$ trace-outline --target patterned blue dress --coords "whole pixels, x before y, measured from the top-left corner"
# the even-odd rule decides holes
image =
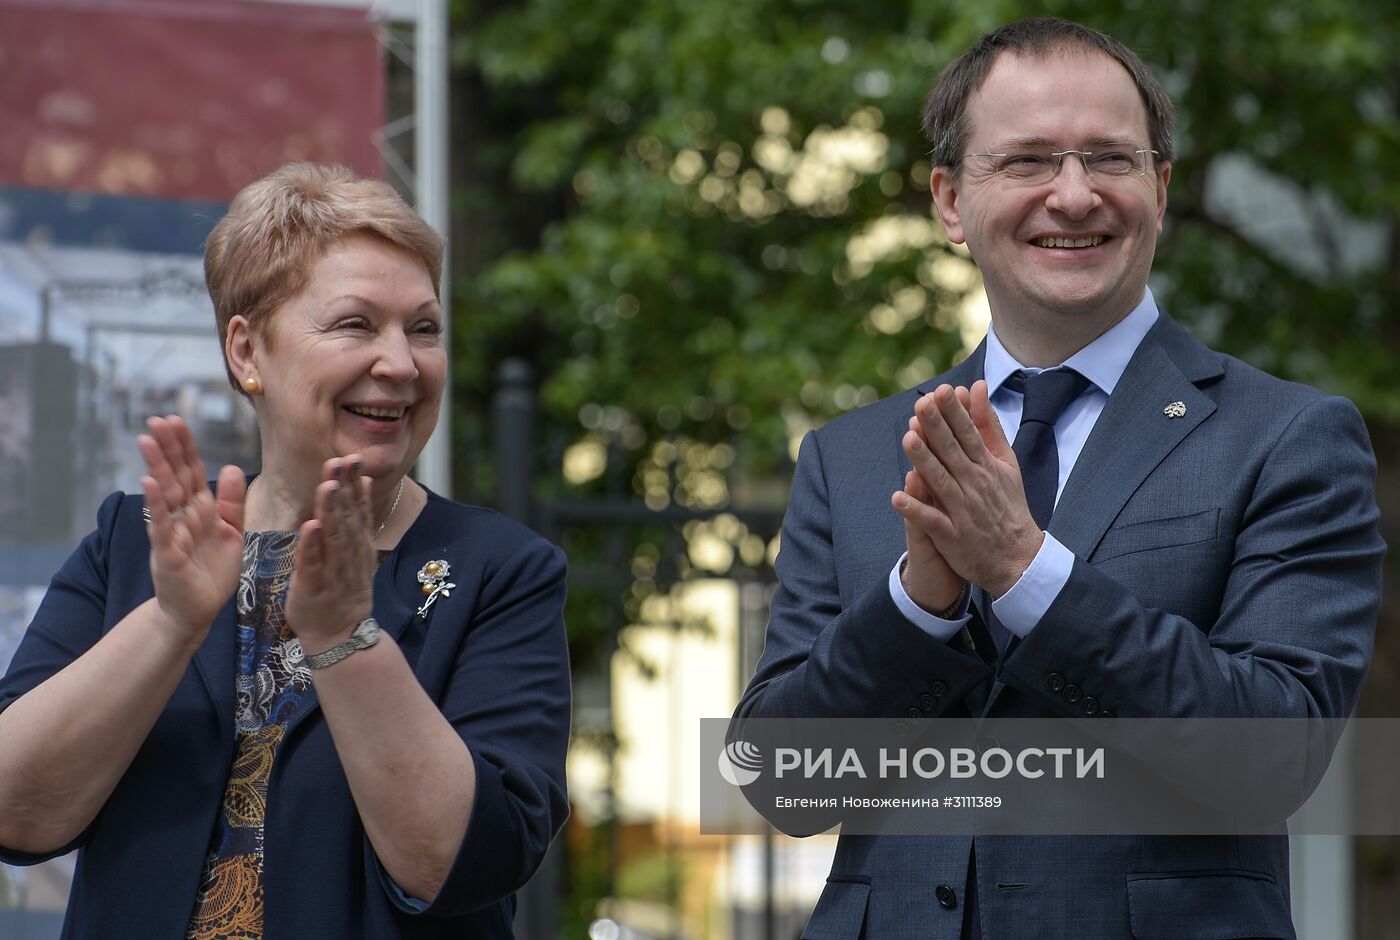
[[[257,940],[263,936],[263,839],[268,780],[286,725],[312,680],[300,643],[285,625],[284,602],[295,564],[297,532],[246,532],[240,582],[237,593],[235,755],[186,936],[190,940]]]

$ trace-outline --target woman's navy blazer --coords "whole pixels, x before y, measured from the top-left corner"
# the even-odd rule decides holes
[[[364,831],[313,687],[290,719],[269,780],[265,813],[265,938],[496,938],[512,936],[513,894],[534,872],[567,814],[565,762],[570,716],[569,672],[563,618],[565,562],[561,551],[524,527],[488,509],[464,506],[431,494],[425,508],[375,575],[374,616],[399,645],[423,687],[469,746],[476,762],[477,793],[466,836],[438,897],[424,911],[404,902],[380,865]],[[234,755],[235,610],[232,601],[217,617],[168,704],[101,812],[73,844],[39,857],[0,849],[0,860],[25,865],[76,849],[80,850],[63,938],[183,938]],[[0,710],[80,656],[127,613],[154,595],[141,497],[114,494],[99,509],[98,524],[56,575],[0,686]],[[453,589],[419,615],[424,596],[416,572],[433,559],[448,561]]]

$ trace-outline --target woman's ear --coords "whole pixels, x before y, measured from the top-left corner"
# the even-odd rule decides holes
[[[256,358],[256,346],[254,332],[248,319],[240,314],[230,318],[225,333],[224,350],[229,369],[244,391],[251,395],[261,391],[261,382]]]

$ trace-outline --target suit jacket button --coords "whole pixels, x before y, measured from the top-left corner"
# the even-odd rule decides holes
[[[902,737],[907,736],[909,732],[909,725],[902,721],[895,723],[894,727],[896,735]]]
[[[909,707],[905,714],[906,718],[913,720],[917,720],[923,716],[923,712],[917,707]]]
[[[930,710],[934,707],[936,700],[932,694],[926,693],[919,696],[919,705],[922,710],[926,711]]]
[[[1053,692],[1060,692],[1065,686],[1065,680],[1063,676],[1055,671],[1046,676],[1048,689]]]
[[[1081,703],[1081,708],[1084,714],[1091,717],[1099,713],[1100,707],[1096,699],[1091,696],[1086,696]]]
[[[940,680],[936,680],[930,684],[930,691],[935,699],[940,698],[948,692],[948,687],[946,683]]]
[[[1063,692],[1063,696],[1066,701],[1072,704],[1078,702],[1083,696],[1082,690],[1073,684],[1064,686]]]
[[[937,901],[943,908],[951,910],[955,908],[957,904],[956,894],[948,884],[939,884],[935,889],[935,896]]]

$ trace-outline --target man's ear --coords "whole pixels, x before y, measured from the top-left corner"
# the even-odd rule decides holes
[[[224,347],[225,355],[229,368],[238,382],[243,385],[249,378],[259,378],[259,369],[256,361],[254,332],[248,319],[242,315],[235,315],[229,320],[225,333]]]
[[[959,206],[959,184],[953,167],[939,165],[933,168],[930,181],[930,190],[932,195],[934,208],[943,226],[948,239],[955,244],[963,244],[966,240],[962,227]]]
[[[1167,189],[1170,179],[1172,167],[1170,163],[1166,163],[1161,168],[1158,175],[1156,188],[1158,205],[1156,230],[1158,235],[1162,234],[1164,216],[1167,204]]]

